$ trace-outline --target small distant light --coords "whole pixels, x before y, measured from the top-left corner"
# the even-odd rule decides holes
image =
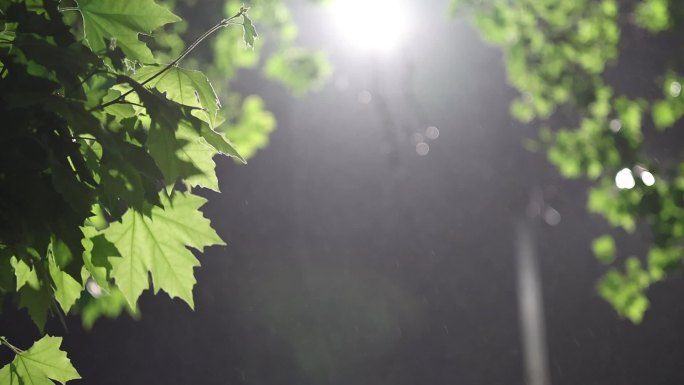
[[[413,144],[417,144],[425,141],[425,139],[423,135],[419,133],[413,133],[411,137]]]
[[[620,189],[631,189],[635,187],[636,183],[633,175],[631,170],[627,168],[624,168],[617,173],[615,179],[616,186]]]
[[[555,209],[551,207],[549,207],[545,210],[544,215],[544,220],[548,225],[552,226],[556,226],[560,224],[561,220],[561,216],[559,212]]]
[[[86,289],[91,296],[95,298],[99,298],[103,296],[104,292],[103,290],[92,277],[89,277],[86,283]]]
[[[423,142],[416,144],[416,151],[420,156],[424,156],[428,155],[429,151],[430,151],[430,147],[427,143]]]
[[[654,175],[650,172],[649,171],[645,171],[640,174],[643,183],[647,186],[653,186],[655,183],[655,179]]]
[[[434,140],[438,139],[440,133],[438,128],[434,126],[431,126],[427,128],[425,132],[425,136],[429,139]]]
[[[621,121],[617,119],[614,119],[610,121],[609,126],[610,130],[616,133],[620,131],[622,127]]]
[[[678,97],[681,93],[682,89],[682,85],[679,82],[675,81],[671,83],[670,88],[670,92],[672,97]]]
[[[362,104],[370,104],[373,98],[371,93],[368,91],[361,91],[358,95],[358,101]]]

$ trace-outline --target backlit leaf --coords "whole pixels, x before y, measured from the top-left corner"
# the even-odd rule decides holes
[[[81,378],[64,351],[60,350],[62,339],[61,337],[53,337],[48,335],[35,342],[32,347],[27,350],[17,354],[12,362],[0,369],[0,383],[4,384],[41,385],[54,385],[53,380],[65,385],[68,381],[76,380]]]
[[[256,39],[258,35],[253,24],[251,19],[245,14],[243,16],[243,27],[244,31],[243,38],[246,45],[251,48],[254,48],[254,44]]]
[[[166,8],[157,4],[152,0],[137,0],[133,1],[111,0],[76,0],[83,18],[86,39],[92,50],[96,53],[103,54],[107,49],[107,45],[110,39],[116,39],[116,46],[121,48],[129,58],[138,60],[144,63],[150,63],[154,61],[150,49],[137,37],[141,33],[149,34],[154,30],[168,23],[182,20]]]
[[[217,96],[211,84],[205,75],[201,72],[182,68],[175,66],[167,69],[163,74],[146,84],[165,94],[168,99],[187,106],[200,108],[205,111],[197,110],[192,112],[193,115],[202,120],[210,124],[211,127],[216,127],[220,121],[217,115],[220,108],[220,104]],[[163,69],[163,67],[155,66],[147,66],[137,70],[134,79],[141,83],[151,78]]]
[[[172,297],[180,297],[192,307],[194,306],[192,291],[195,281],[193,269],[200,264],[187,247],[192,247],[201,251],[205,246],[224,244],[198,209],[207,201],[189,193],[175,193],[171,199],[163,198],[163,207],[153,207],[146,216],[134,210],[129,210],[123,217],[121,223],[114,223],[103,232],[106,238],[115,245],[121,254],[121,258],[109,259],[113,266],[112,275],[131,307],[135,307],[138,298],[145,289],[149,288],[148,273],[151,274],[155,292],[163,290]]]

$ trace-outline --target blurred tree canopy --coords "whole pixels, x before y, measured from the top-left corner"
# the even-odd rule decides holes
[[[621,315],[636,323],[641,321],[649,305],[646,290],[681,267],[684,256],[684,165],[681,159],[659,159],[649,150],[645,139],[660,135],[678,125],[684,113],[684,100],[681,94],[684,68],[679,47],[672,47],[667,70],[651,79],[663,90],[655,99],[647,91],[637,94],[618,91],[626,87],[617,81],[609,82],[605,73],[620,63],[621,38],[628,29],[641,35],[645,44],[656,35],[681,35],[681,26],[684,19],[684,3],[676,0],[649,0],[629,1],[607,0],[454,0],[451,4],[451,14],[471,16],[484,38],[502,49],[510,84],[521,93],[511,104],[511,113],[517,120],[539,127],[539,139],[530,143],[533,150],[545,149],[549,160],[565,178],[584,178],[592,182],[588,194],[587,208],[593,213],[600,214],[611,225],[632,234],[639,224],[649,228],[652,242],[647,256],[629,256],[622,267],[612,266],[598,284],[598,291]],[[598,260],[607,265],[616,265],[616,255],[629,252],[620,248],[610,234],[595,238],[592,249]]]

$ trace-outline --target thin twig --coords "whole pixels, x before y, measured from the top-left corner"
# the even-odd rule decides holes
[[[16,347],[10,343],[9,343],[5,337],[0,337],[0,344],[4,345],[11,349],[15,354],[20,354],[24,352],[24,351]]]

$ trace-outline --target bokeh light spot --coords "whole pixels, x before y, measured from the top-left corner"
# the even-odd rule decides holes
[[[636,183],[633,175],[631,170],[627,168],[624,168],[617,173],[615,179],[616,186],[620,189],[630,189],[634,188]]]
[[[430,147],[427,143],[423,142],[421,142],[416,145],[416,151],[420,156],[424,156],[428,155],[429,151],[430,151]]]
[[[643,183],[647,186],[653,186],[655,183],[655,179],[654,175],[651,172],[647,171],[643,171],[640,176],[642,180]]]
[[[431,126],[427,128],[425,132],[425,135],[428,139],[435,140],[439,138],[440,132],[438,128],[434,126]]]
[[[614,119],[610,121],[609,126],[610,130],[616,133],[620,131],[622,127],[621,121],[617,119]]]
[[[101,298],[104,293],[103,289],[99,286],[99,285],[92,277],[89,277],[85,284],[86,289],[91,296],[95,298]]]

